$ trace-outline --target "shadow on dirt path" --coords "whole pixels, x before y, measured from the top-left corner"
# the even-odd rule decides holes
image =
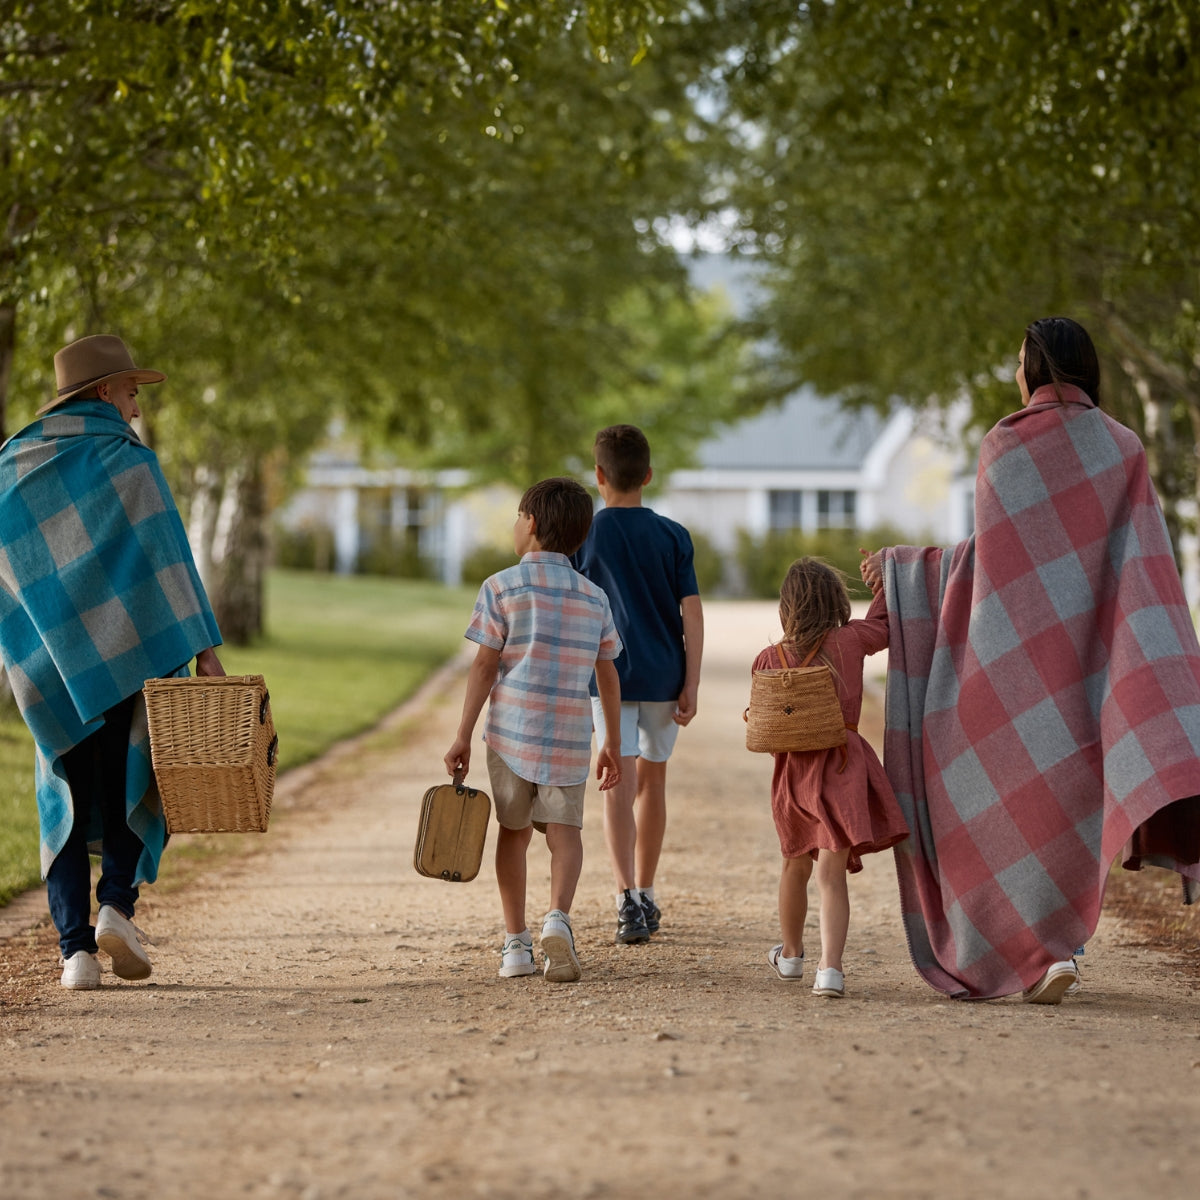
[[[775,632],[773,605],[710,603],[699,717],[682,735],[669,774],[670,827],[658,885],[664,927],[648,947],[617,947],[598,794],[588,796],[584,875],[574,913],[584,978],[575,986],[497,977],[501,924],[490,861],[468,886],[421,879],[410,867],[417,808],[457,724],[462,678],[451,671],[386,728],[282,787],[291,807],[251,855],[227,859],[173,887],[147,889],[136,919],[154,939],[152,980],[124,985],[106,972],[100,992],[63,992],[48,931],[7,942],[0,1033],[7,1085],[0,1103],[0,1194],[8,1200],[54,1197],[284,1197],[311,1200],[417,1197],[936,1197],[1193,1197],[1200,1172],[1200,991],[1161,954],[1128,945],[1108,917],[1087,950],[1082,996],[1057,1008],[947,1001],[921,983],[906,959],[890,855],[874,856],[853,880],[846,999],[829,1002],[771,976],[764,955],[776,938],[777,845],[769,814],[769,757],[745,753],[741,718],[752,656]],[[543,912],[549,885],[544,843],[531,852],[530,913]]]

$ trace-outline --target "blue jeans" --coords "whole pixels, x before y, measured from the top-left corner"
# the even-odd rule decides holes
[[[91,870],[88,846],[88,830],[94,814],[98,814],[102,830],[101,874],[95,891],[100,905],[109,904],[127,917],[132,917],[139,892],[133,881],[144,843],[129,827],[126,814],[126,766],[132,710],[137,698],[135,694],[106,711],[104,726],[67,752],[62,759],[72,794],[74,812],[71,833],[49,869],[46,879],[50,912],[59,936],[60,951],[65,959],[80,950],[96,953],[95,928],[90,924]]]

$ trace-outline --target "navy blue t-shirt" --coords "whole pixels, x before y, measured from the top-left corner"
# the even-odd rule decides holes
[[[698,594],[691,537],[683,526],[641,506],[602,509],[596,513],[586,542],[571,559],[574,568],[605,591],[624,650],[616,661],[623,701],[673,701],[678,698],[685,680],[685,658],[680,600]]]

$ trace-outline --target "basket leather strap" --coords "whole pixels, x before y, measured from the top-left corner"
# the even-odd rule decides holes
[[[781,643],[775,643],[774,648],[780,669],[788,669],[788,664],[783,654]],[[801,667],[807,667],[816,655],[822,643],[818,642],[800,664]]]

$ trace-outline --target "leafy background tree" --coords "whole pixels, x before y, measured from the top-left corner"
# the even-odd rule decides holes
[[[1200,381],[1192,114],[1197,111],[1196,16],[1181,0],[923,3],[919,0],[650,0],[388,3],[371,0],[8,0],[0,43],[0,426],[23,420],[52,389],[51,354],[70,337],[115,328],[171,378],[147,407],[149,432],[177,488],[230,635],[248,637],[260,626],[266,516],[335,412],[346,416],[368,449],[427,465],[468,463],[512,480],[579,466],[594,427],[632,415],[680,462],[711,427],[808,383],[851,404],[891,405],[970,397],[982,427],[1013,405],[1012,371],[1023,325],[1035,316],[1068,311],[1093,328],[1106,363],[1107,405],[1147,440],[1170,519],[1193,492]],[[670,216],[698,226],[720,213],[736,247],[767,265],[767,299],[747,329],[693,293],[663,227]]]
[[[1144,435],[1172,524],[1179,527],[1176,503],[1195,492],[1194,449],[1200,424],[1200,363],[1197,156],[1188,149],[1200,100],[1200,17],[1193,6],[1173,0],[1133,0],[1121,4],[1066,0],[1031,6],[1011,0],[965,0],[949,5],[908,0],[834,0],[814,4],[736,3],[706,5],[707,18],[737,27],[741,40],[712,80],[730,132],[721,195],[740,214],[739,242],[771,264],[770,297],[760,314],[783,375],[854,402],[879,406],[969,395],[983,428],[1014,405],[1013,371],[1024,325],[1040,315],[1071,314],[1090,328],[1104,359],[1107,407]]]
[[[724,414],[730,350],[716,314],[693,303],[677,255],[646,234],[657,217],[697,190],[701,167],[690,145],[697,124],[685,71],[637,67],[668,4],[538,4],[212,3],[107,5],[81,0],[15,5],[1,40],[0,117],[6,136],[4,198],[10,218],[0,250],[0,381],[23,418],[52,388],[49,357],[64,340],[106,328],[125,331],[141,359],[162,364],[171,377],[160,404],[148,405],[150,434],[181,497],[226,635],[237,641],[260,629],[266,514],[286,475],[338,411],[427,461],[470,461],[514,479],[557,468],[595,424],[589,406],[624,391],[697,434],[705,404]],[[665,313],[659,337],[629,323],[640,304],[639,320]],[[688,410],[653,380],[687,383]],[[707,388],[702,352],[717,362]]]

